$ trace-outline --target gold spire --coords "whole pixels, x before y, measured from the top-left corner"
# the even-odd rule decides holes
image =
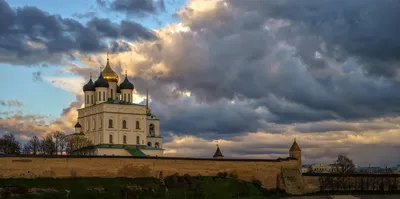
[[[105,79],[109,82],[114,82],[118,83],[119,82],[119,78],[116,72],[112,70],[111,65],[110,67],[108,53],[107,51],[107,61],[105,69],[103,70],[102,74],[104,78]]]

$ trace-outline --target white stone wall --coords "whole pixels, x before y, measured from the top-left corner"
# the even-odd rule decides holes
[[[107,98],[117,99],[116,95],[117,93],[117,83],[115,82],[108,82],[109,84],[108,92],[108,96]]]
[[[161,150],[147,149],[140,149],[141,151],[147,155],[152,156],[157,156],[162,157],[163,155],[163,151],[165,150]]]
[[[105,156],[103,155],[109,156],[113,156],[111,155],[118,156],[131,156],[131,154],[127,151],[125,149],[121,149],[105,148],[98,148],[97,151],[97,155],[100,156]]]

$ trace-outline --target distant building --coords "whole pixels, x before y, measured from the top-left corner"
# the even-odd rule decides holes
[[[374,167],[368,166],[370,167],[357,167],[356,169],[356,173],[361,174],[379,174],[388,173],[392,173],[391,169],[389,168]]]
[[[400,164],[392,167],[391,168],[392,173],[396,174],[400,174]]]
[[[111,155],[120,156],[163,156],[163,141],[160,135],[160,121],[151,111],[148,105],[148,93],[146,100],[146,105],[142,105],[133,103],[132,94],[135,86],[129,81],[127,76],[118,86],[119,78],[116,72],[114,72],[109,63],[108,57],[105,69],[101,71],[97,80],[94,83],[91,76],[87,84],[83,86],[84,96],[84,108],[78,110],[78,120],[75,126],[75,133],[81,135],[85,136],[92,141],[94,150],[94,155],[107,156]]]

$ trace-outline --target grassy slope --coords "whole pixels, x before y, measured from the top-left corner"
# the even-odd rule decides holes
[[[239,181],[234,179],[224,179],[212,177],[191,177],[176,176],[171,178],[166,178],[166,182],[168,189],[168,194],[164,185],[159,179],[151,178],[137,178],[133,179],[127,178],[88,178],[66,179],[0,179],[0,187],[4,187],[18,185],[12,192],[22,194],[14,196],[8,198],[19,199],[27,199],[66,198],[73,199],[77,198],[81,199],[90,198],[102,199],[117,198],[159,198],[168,199],[191,198],[208,198],[212,199],[221,198],[238,198],[257,199],[264,198],[256,186],[248,182]],[[33,188],[39,188],[39,194],[26,194],[27,187],[31,192]],[[142,191],[134,191],[135,185],[139,185]]]

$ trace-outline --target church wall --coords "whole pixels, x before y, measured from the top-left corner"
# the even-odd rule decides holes
[[[1,168],[0,178],[26,178],[49,177],[59,178],[68,177],[126,177],[159,176],[162,171],[163,177],[177,173],[181,175],[187,174],[192,175],[214,176],[219,172],[228,172],[237,174],[239,179],[250,181],[254,179],[260,180],[265,188],[277,188],[277,178],[280,174],[281,168],[298,169],[297,160],[237,160],[221,159],[217,160],[213,159],[177,158],[164,158],[148,157],[144,158],[122,157],[106,157],[102,156],[88,157],[75,157],[71,158],[61,157],[3,157],[0,157],[0,170]]]
[[[164,156],[163,154],[163,150],[159,150],[149,149],[145,150],[147,149],[140,149],[141,151],[147,155],[152,156],[156,156],[160,157]]]
[[[97,148],[97,155],[101,156],[105,155],[108,156],[132,156],[129,152],[124,149],[120,149],[106,148]]]
[[[160,137],[147,137],[147,142],[150,142],[152,147],[155,147],[155,143],[158,142],[159,144],[159,148],[162,148],[163,147],[162,138]],[[147,146],[147,143],[146,144]]]

